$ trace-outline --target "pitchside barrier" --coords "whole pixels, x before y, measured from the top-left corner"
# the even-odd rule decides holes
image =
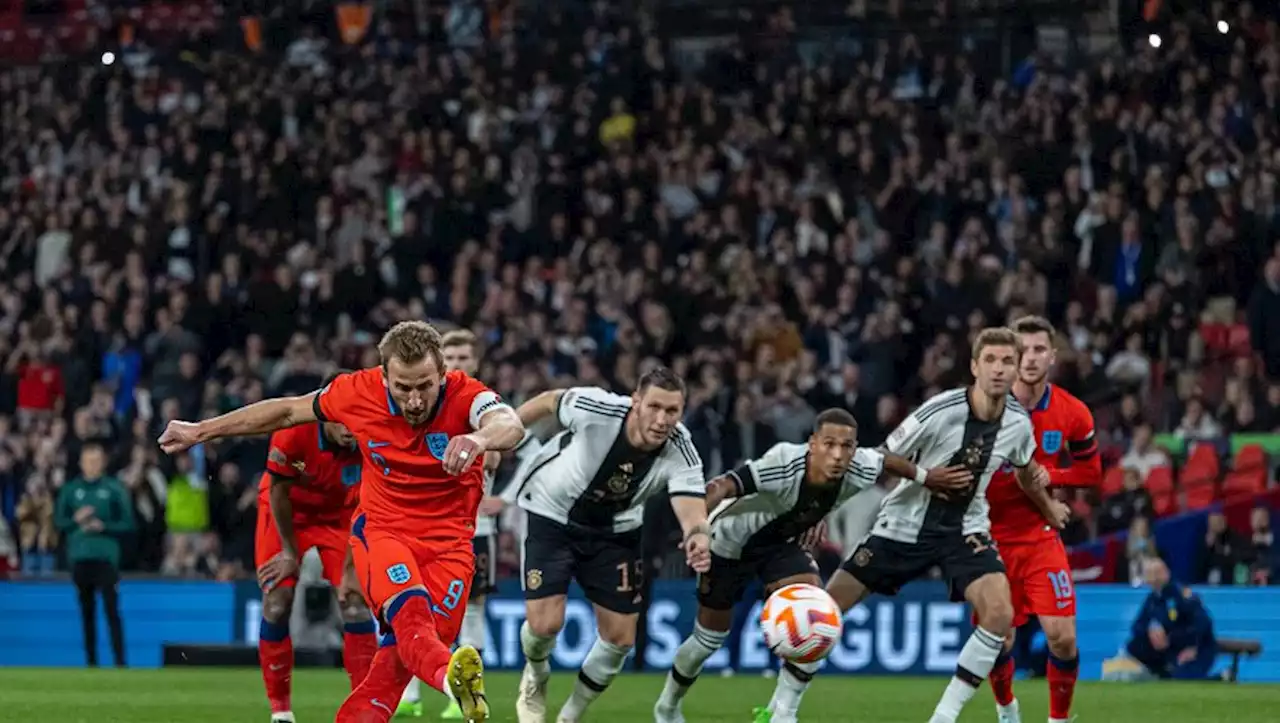
[[[260,596],[255,584],[188,581],[125,580],[120,587],[128,660],[135,667],[156,667],[164,664],[255,665]],[[894,599],[875,597],[846,613],[844,635],[826,663],[825,673],[888,675],[950,674],[971,628],[965,606],[948,602],[941,583],[916,583]],[[85,664],[75,590],[66,580],[0,583],[0,666],[79,666]],[[1259,641],[1261,654],[1241,661],[1238,675],[1241,681],[1280,682],[1280,588],[1203,588],[1199,590],[1213,618],[1218,637]],[[1084,585],[1077,587],[1082,678],[1099,679],[1102,661],[1122,649],[1145,590],[1113,585]],[[669,668],[679,643],[692,627],[695,610],[693,583],[685,580],[655,582],[644,621],[646,637],[637,654],[643,668],[660,671]],[[488,639],[483,649],[487,666],[495,669],[517,669],[522,663],[518,634],[524,607],[517,581],[506,581],[488,601]],[[740,609],[729,644],[707,662],[707,670],[759,671],[774,666],[755,625],[760,603]],[[575,588],[568,603],[565,628],[551,660],[556,668],[577,669],[595,637],[590,606]],[[337,650],[299,651],[299,665],[338,665]],[[98,624],[100,660],[110,661],[105,620]]]

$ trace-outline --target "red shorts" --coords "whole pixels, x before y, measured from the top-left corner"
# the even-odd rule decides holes
[[[1074,617],[1076,613],[1075,593],[1067,551],[1059,538],[1054,540],[1028,544],[1000,545],[999,550],[1005,564],[1010,585],[1015,627],[1023,625],[1031,616],[1044,617]]]
[[[350,541],[356,574],[370,610],[378,611],[380,618],[385,605],[405,590],[417,587],[425,588],[436,619],[436,626],[441,641],[451,646],[457,638],[474,576],[475,557],[470,536],[458,540],[442,539],[420,539],[400,533],[365,529],[365,515],[358,515],[353,525]]]
[[[312,548],[317,548],[322,565],[324,577],[336,590],[341,583],[349,533],[344,525],[299,525],[295,519],[295,533],[300,555]],[[255,539],[255,567],[260,568],[271,559],[283,551],[283,546],[269,506],[259,505],[257,527]],[[280,582],[281,586],[293,587],[298,580],[295,576]]]

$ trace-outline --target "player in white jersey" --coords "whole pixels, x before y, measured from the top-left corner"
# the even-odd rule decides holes
[[[558,723],[575,723],[618,674],[634,644],[638,614],[643,602],[641,534],[644,501],[665,492],[683,529],[687,563],[700,573],[710,568],[710,542],[702,464],[687,429],[681,423],[686,401],[684,382],[669,369],[659,368],[644,374],[632,396],[619,396],[591,386],[544,393],[518,408],[519,415],[530,427],[554,415],[564,430],[550,439],[517,480],[516,504],[528,513],[521,560],[528,617],[520,630],[525,662],[516,709],[520,723],[545,723],[546,691],[550,671],[548,660],[564,622],[566,597],[571,580],[576,580],[594,606],[598,636],[582,664],[574,690],[557,717]]]
[[[458,645],[469,645],[482,652],[486,638],[486,596],[496,589],[496,526],[494,515],[503,508],[501,501],[491,496],[494,477],[501,458],[499,453],[487,451],[484,461],[485,498],[481,503],[473,537],[473,549],[475,556],[475,569],[469,601],[466,606],[458,640]],[[476,374],[479,364],[479,344],[474,334],[466,330],[454,330],[443,335],[441,347],[446,371],[460,370],[471,376]],[[423,713],[419,680],[414,677],[406,688],[396,712],[396,717],[421,717]],[[461,720],[464,715],[456,702],[450,699],[439,717],[444,720]]]
[[[766,596],[779,588],[799,583],[821,586],[816,564],[800,539],[853,496],[875,484],[884,471],[911,479],[921,476],[927,486],[942,490],[959,489],[972,483],[972,474],[963,467],[922,471],[905,458],[857,446],[857,424],[852,414],[842,409],[829,409],[818,415],[808,444],[778,443],[758,460],[750,460],[707,486],[707,503],[710,510],[712,563],[710,571],[699,577],[697,616],[692,635],[681,644],[654,712],[655,723],[683,723],[682,701],[706,662],[726,641],[733,621],[733,608],[753,578],[763,581]]]
[[[950,586],[953,599],[970,601],[981,621],[960,652],[955,673],[929,723],[953,723],[992,668],[1010,628],[1013,612],[1005,569],[990,537],[985,490],[993,474],[1006,464],[1014,466],[1019,484],[1043,510],[1053,509],[1047,490],[1047,472],[1034,462],[1035,441],[1030,417],[1009,392],[1017,373],[1020,351],[1018,335],[1006,328],[984,329],[974,342],[970,369],[976,381],[972,386],[938,394],[919,407],[889,436],[884,451],[911,459],[923,469],[961,464],[974,478],[961,490],[937,491],[911,479],[903,479],[883,503],[872,531],[828,583],[827,590],[845,611],[872,593],[894,595],[901,586],[939,565]],[[757,710],[756,723],[794,723],[803,693],[818,665],[790,665],[780,673],[770,706]]]

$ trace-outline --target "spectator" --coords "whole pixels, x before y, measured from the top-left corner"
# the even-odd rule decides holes
[[[1136,519],[1154,517],[1154,509],[1152,497],[1143,484],[1144,478],[1137,469],[1125,465],[1123,489],[1103,501],[1098,523],[1098,533],[1103,534],[1118,532],[1131,528]]]
[[[28,479],[26,491],[17,507],[16,514],[19,528],[18,541],[23,554],[21,569],[24,574],[41,575],[51,573],[55,569],[58,539],[57,528],[54,522],[55,499],[48,486],[40,477],[34,475]]]
[[[1153,443],[1153,434],[1151,426],[1144,422],[1134,427],[1128,451],[1120,460],[1120,465],[1127,471],[1131,470],[1137,473],[1139,480],[1144,480],[1148,477],[1152,470],[1158,467],[1169,467],[1171,462],[1167,451],[1157,447]]]
[[[207,484],[201,475],[193,473],[194,462],[190,453],[179,455],[176,459],[176,474],[169,479],[166,495],[166,527],[168,531],[165,557],[161,569],[165,574],[177,575],[212,574],[217,568],[216,557],[216,537],[211,538],[208,534],[210,527],[210,513]]]
[[[1273,256],[1265,263],[1262,282],[1254,287],[1248,306],[1248,317],[1250,337],[1253,348],[1265,360],[1267,375],[1273,379],[1280,379],[1280,259]]]
[[[1134,517],[1129,527],[1128,534],[1123,553],[1117,562],[1117,570],[1116,581],[1120,583],[1128,583],[1138,588],[1143,582],[1143,566],[1146,561],[1158,555],[1154,538],[1151,533],[1149,519],[1145,517]]]
[[[1276,547],[1271,521],[1271,510],[1264,506],[1258,506],[1252,510],[1250,519],[1251,533],[1250,543],[1252,548],[1250,556],[1252,563],[1250,572],[1252,583],[1256,585],[1268,585],[1280,583],[1280,575],[1276,575],[1280,558],[1280,547]]]
[[[123,629],[119,609],[118,585],[121,556],[121,537],[135,530],[131,499],[118,480],[106,475],[107,454],[101,446],[91,443],[82,450],[80,458],[81,477],[66,483],[59,492],[55,517],[57,527],[67,538],[67,556],[79,599],[86,659],[90,668],[98,665],[96,597],[101,594],[115,663],[119,668],[125,665]]]
[[[1159,557],[1147,558],[1144,568],[1145,578],[1151,590],[1131,628],[1131,638],[1126,648],[1128,654],[1141,663],[1153,675],[1163,679],[1192,680],[1207,678],[1217,656],[1217,647],[1212,620],[1200,599],[1189,589],[1172,582],[1168,568]]]
[[[1190,441],[1211,441],[1221,438],[1223,434],[1223,427],[1205,411],[1204,402],[1197,397],[1187,401],[1185,412],[1178,427],[1174,431],[1175,435],[1182,439]]]
[[[1196,582],[1211,585],[1243,585],[1249,582],[1249,563],[1252,557],[1249,543],[1228,526],[1225,515],[1218,511],[1209,513],[1207,521],[1207,529],[1197,562],[1197,577]]]

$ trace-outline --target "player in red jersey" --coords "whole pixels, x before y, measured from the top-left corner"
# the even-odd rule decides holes
[[[263,597],[259,641],[259,656],[273,723],[292,723],[291,680],[294,656],[289,627],[300,556],[312,547],[318,551],[324,576],[337,594],[344,624],[343,659],[353,690],[364,680],[377,647],[375,625],[363,598],[352,567],[348,544],[349,529],[358,498],[362,459],[351,434],[341,423],[313,423],[281,430],[271,436],[265,471],[260,482],[255,557]]]
[[[385,635],[366,678],[337,712],[336,723],[386,723],[404,687],[413,675],[457,699],[468,723],[487,720],[490,713],[483,686],[483,663],[474,647],[462,646],[450,656],[449,647],[457,636],[474,568],[471,540],[483,488],[482,461],[485,452],[515,448],[525,433],[516,413],[486,386],[459,371],[444,373],[440,333],[424,322],[397,323],[378,344],[382,366],[342,375],[318,393],[260,402],[200,423],[170,422],[158,443],[167,454],[223,437],[258,435],[314,421],[340,422],[352,430],[364,459],[360,502],[350,533],[354,563],[367,602],[383,623]]]
[[[1067,723],[1078,673],[1074,590],[1068,556],[1059,535],[1013,479],[1002,471],[987,490],[993,535],[1007,568],[1015,613],[1014,630],[1036,615],[1044,632],[1050,653],[1047,677],[1050,689],[1049,723]],[[1092,487],[1099,483],[1102,473],[1091,413],[1085,404],[1065,390],[1047,383],[1047,376],[1054,363],[1055,330],[1045,319],[1033,316],[1019,319],[1012,324],[1023,346],[1018,378],[1013,387],[1014,395],[1030,412],[1038,444],[1035,460],[1048,470],[1051,487]],[[1013,635],[1008,636],[1005,650],[989,676],[996,699],[1000,723],[1021,723],[1012,683],[1015,668],[1010,653]],[[1063,523],[1070,514],[1067,505],[1055,500],[1054,507]]]

